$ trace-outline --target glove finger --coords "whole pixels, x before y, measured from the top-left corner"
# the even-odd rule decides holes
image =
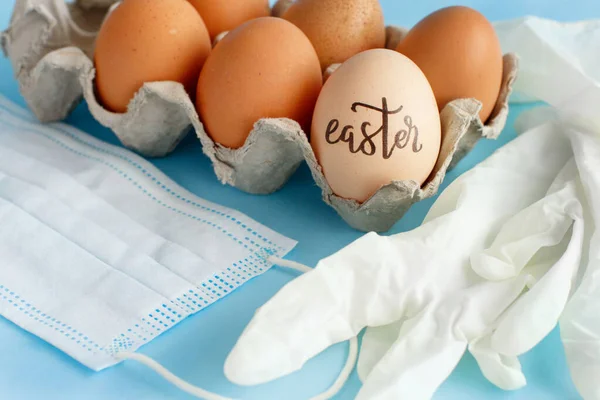
[[[368,378],[368,376],[378,362],[382,359],[392,346],[397,339],[401,330],[403,321],[399,321],[385,326],[368,328],[363,336],[360,355],[357,365],[357,371],[360,381],[365,382]]]
[[[526,301],[533,293],[529,292],[519,299],[497,321],[497,330],[469,344],[469,350],[475,358],[484,376],[495,385],[505,390],[513,390],[521,388],[527,383],[516,355],[522,353],[525,347],[531,347],[541,341],[555,325],[557,316],[549,318],[546,323],[540,323],[539,319],[540,315],[547,315],[540,311],[540,307],[548,306],[548,302],[545,298],[537,296],[533,301]],[[582,244],[577,234],[569,236],[565,230],[563,221],[555,218],[555,229],[548,234],[553,238],[543,238],[537,243],[555,243],[562,236],[562,243],[552,248],[545,248],[536,254],[532,259],[537,265],[527,267],[527,272],[542,277],[542,284],[546,290],[542,291],[540,285],[534,292],[538,290],[546,293],[546,297],[556,300],[557,291],[567,297],[572,279],[557,274],[551,283],[547,280],[551,275],[545,276],[553,265],[561,271],[566,271],[556,260],[562,258],[568,260],[570,267],[579,265],[579,257],[569,252],[568,244],[572,242],[571,249],[581,249]],[[520,337],[520,345],[509,354],[502,354],[506,349],[506,345],[499,347],[498,343],[504,343]],[[565,304],[558,302],[555,311],[559,314]],[[571,216],[565,215],[563,219],[570,224],[573,220]],[[557,208],[544,203],[543,207],[547,210],[552,210]],[[523,267],[513,267],[512,271],[519,271]],[[518,318],[509,319],[511,314]],[[534,245],[538,250],[542,245]],[[562,290],[556,286],[561,285]]]
[[[495,331],[491,337],[492,348],[502,354],[516,356],[524,353],[530,350],[554,329],[565,307],[569,297],[574,279],[580,265],[584,247],[585,235],[581,206],[577,201],[573,200],[564,205],[568,220],[575,220],[570,237],[566,235],[563,239],[566,249],[555,263],[551,267],[533,286],[528,292],[524,294],[513,304],[507,310],[498,320]]]
[[[416,316],[403,322],[397,339],[367,376],[359,398],[367,399],[376,398],[402,398],[419,399],[430,398],[435,391],[450,374],[462,356],[469,341],[484,334],[507,307],[515,301],[526,286],[527,275],[520,275],[510,280],[498,282],[483,281],[434,299]]]
[[[499,353],[491,348],[491,339],[489,335],[469,344],[469,350],[477,362],[483,375],[492,383],[503,390],[516,390],[526,386],[526,379],[522,371],[521,365],[517,357],[503,355]]]
[[[331,345],[355,337],[366,326],[386,325],[400,318],[403,312],[398,293],[405,294],[408,290],[404,286],[413,279],[404,276],[402,272],[416,273],[414,268],[410,270],[402,265],[408,262],[402,258],[411,256],[419,248],[409,251],[396,237],[394,246],[390,245],[389,239],[372,233],[366,235],[341,251],[321,261],[316,268],[288,284],[258,311],[242,335],[226,361],[225,374],[231,381],[243,385],[252,385],[264,383],[288,374],[301,368],[305,362]],[[419,229],[410,233],[419,234],[427,229]]]
[[[577,202],[577,190],[574,180],[577,175],[577,170],[574,160],[570,160],[563,169],[553,183],[547,196],[513,216],[505,223],[489,248],[481,253],[476,253],[471,256],[472,268],[481,276],[490,280],[503,280],[518,275],[540,249],[557,245],[563,238],[572,225],[573,218],[568,214],[580,212],[574,208]]]
[[[373,368],[359,393],[357,400],[386,399],[406,399],[417,400],[430,398],[445,379],[449,376],[460,360],[466,349],[467,345],[466,341],[455,337],[450,326],[436,318],[433,311],[426,310],[420,315],[403,323],[399,338],[392,345],[378,363]]]

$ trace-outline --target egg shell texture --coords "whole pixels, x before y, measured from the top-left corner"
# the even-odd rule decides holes
[[[308,131],[314,106],[322,86],[322,77],[318,58],[309,40],[296,26],[282,19],[271,17],[264,17],[247,22],[232,31],[219,42],[208,59],[200,75],[197,91],[197,109],[208,133],[215,141],[228,148],[238,148],[243,146],[255,122],[262,118],[274,118],[285,117],[297,121]]]
[[[196,9],[204,21],[210,35],[211,39],[215,39],[217,35],[223,32],[230,31],[243,23],[252,19],[269,16],[270,14],[269,0],[188,0]]]
[[[427,77],[435,93],[440,111],[452,100],[463,98],[475,98],[483,103],[480,113],[481,120],[486,122],[493,110],[501,88],[503,63],[500,43],[491,23],[480,13],[467,7],[457,6],[439,10],[426,17],[415,26],[408,33],[399,43],[396,49],[416,63]]]
[[[216,144],[206,135],[190,100],[180,84],[171,82],[147,83],[136,96],[125,114],[110,113],[96,102],[93,86],[94,67],[87,53],[93,44],[94,33],[73,29],[74,22],[64,0],[40,0],[33,6],[29,0],[17,0],[10,27],[0,35],[0,41],[12,64],[20,84],[21,92],[35,115],[42,121],[58,121],[67,116],[83,95],[94,117],[103,125],[111,128],[125,145],[145,155],[158,156],[167,154],[189,130],[190,124],[195,128],[204,152],[212,160],[218,180],[251,193],[267,194],[279,189],[305,159],[318,186],[322,189],[324,201],[335,209],[347,223],[359,230],[383,232],[390,229],[415,202],[435,194],[448,168],[466,154],[480,137],[495,138],[503,129],[508,113],[508,98],[517,70],[517,58],[509,54],[504,57],[504,69],[502,89],[492,116],[484,127],[477,115],[478,101],[467,99],[453,102],[440,113],[444,138],[436,166],[428,181],[421,187],[405,182],[395,182],[384,187],[362,204],[336,196],[326,182],[305,134],[296,122],[286,119],[268,119],[257,121],[244,146],[236,150],[230,150]],[[401,30],[390,26],[387,30],[392,42],[403,35]],[[89,45],[80,48],[72,42],[76,35]],[[94,11],[85,11],[76,2],[70,9],[76,8],[84,15]]]
[[[323,71],[331,64],[340,63],[361,52],[366,50],[385,47],[385,29],[383,12],[378,0],[297,0],[283,13],[282,17],[299,27],[307,36],[315,47],[320,60]]]
[[[136,93],[146,82],[173,81],[182,83],[188,93],[193,94],[202,67],[211,49],[211,43],[205,25],[190,3],[185,0],[124,0],[105,20],[97,37],[94,58],[96,70],[96,84],[99,96],[105,106],[112,111],[123,113]]]

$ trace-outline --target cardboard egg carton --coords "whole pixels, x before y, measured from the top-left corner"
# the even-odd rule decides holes
[[[152,157],[164,156],[171,152],[193,127],[202,145],[203,151],[212,161],[216,175],[221,182],[254,194],[269,194],[282,187],[303,161],[307,162],[315,181],[322,191],[324,201],[330,205],[354,228],[365,231],[387,231],[401,218],[411,205],[436,193],[448,169],[468,153],[481,137],[495,139],[504,127],[508,113],[508,99],[517,70],[517,57],[509,54],[504,57],[504,74],[501,92],[490,120],[485,126],[479,118],[480,103],[473,99],[460,99],[448,104],[441,113],[443,139],[440,154],[432,174],[422,187],[411,181],[397,181],[383,187],[363,204],[342,198],[333,193],[324,176],[306,135],[295,121],[283,118],[258,120],[244,145],[241,149],[228,149],[214,142],[205,131],[193,104],[181,84],[173,82],[147,82],[129,104],[127,113],[119,114],[106,110],[97,99],[94,88],[95,72],[92,57],[96,33],[115,0],[80,0],[69,4],[63,0],[17,0],[10,26],[1,36],[2,47],[11,61],[23,95],[35,115],[43,122],[63,120],[84,97],[92,115],[103,125],[112,129],[124,145],[144,155]],[[401,28],[388,27],[386,47],[393,49],[405,33]]]

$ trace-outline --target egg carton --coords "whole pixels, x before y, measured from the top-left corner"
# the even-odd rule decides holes
[[[71,4],[61,0],[17,0],[9,28],[1,34],[1,46],[11,61],[23,95],[34,114],[43,122],[63,120],[84,97],[92,115],[103,125],[113,130],[124,145],[146,156],[159,157],[170,153],[193,127],[205,152],[212,162],[219,181],[253,194],[268,194],[280,189],[303,162],[307,163],[317,184],[321,188],[324,201],[333,207],[347,223],[358,230],[383,232],[389,230],[414,203],[435,194],[449,169],[470,151],[480,137],[495,139],[503,129],[508,115],[508,99],[517,71],[517,57],[511,54],[504,55],[504,74],[501,92],[491,118],[485,126],[478,116],[481,104],[473,99],[459,99],[448,104],[441,112],[443,138],[439,157],[430,178],[421,186],[411,181],[397,181],[383,187],[363,204],[336,196],[328,185],[306,135],[297,122],[283,118],[257,120],[244,146],[235,150],[226,148],[213,141],[205,131],[193,104],[181,84],[173,82],[147,82],[133,98],[126,113],[118,114],[106,110],[97,99],[94,88],[95,69],[92,60],[95,36],[104,18],[117,3],[113,0],[79,0]],[[387,47],[393,50],[406,31],[400,28],[387,27]]]

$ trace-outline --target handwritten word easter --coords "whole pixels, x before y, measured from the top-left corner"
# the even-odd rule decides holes
[[[326,142],[333,145],[341,142],[348,143],[349,149],[352,154],[361,153],[367,156],[374,156],[377,152],[376,137],[381,134],[382,155],[385,160],[390,159],[395,149],[403,149],[412,143],[412,151],[416,153],[420,152],[424,146],[419,141],[419,131],[417,126],[413,124],[412,117],[408,115],[404,116],[403,121],[406,128],[396,132],[392,139],[389,138],[389,124],[390,116],[398,114],[403,110],[403,105],[394,110],[389,110],[388,105],[387,98],[383,97],[381,108],[359,102],[355,102],[351,107],[352,112],[356,113],[359,107],[374,111],[381,113],[381,126],[376,130],[371,133],[367,132],[371,126],[370,122],[366,121],[361,124],[360,133],[363,136],[355,135],[355,128],[351,125],[346,125],[339,132],[340,122],[336,119],[332,119],[328,124],[326,131]]]

